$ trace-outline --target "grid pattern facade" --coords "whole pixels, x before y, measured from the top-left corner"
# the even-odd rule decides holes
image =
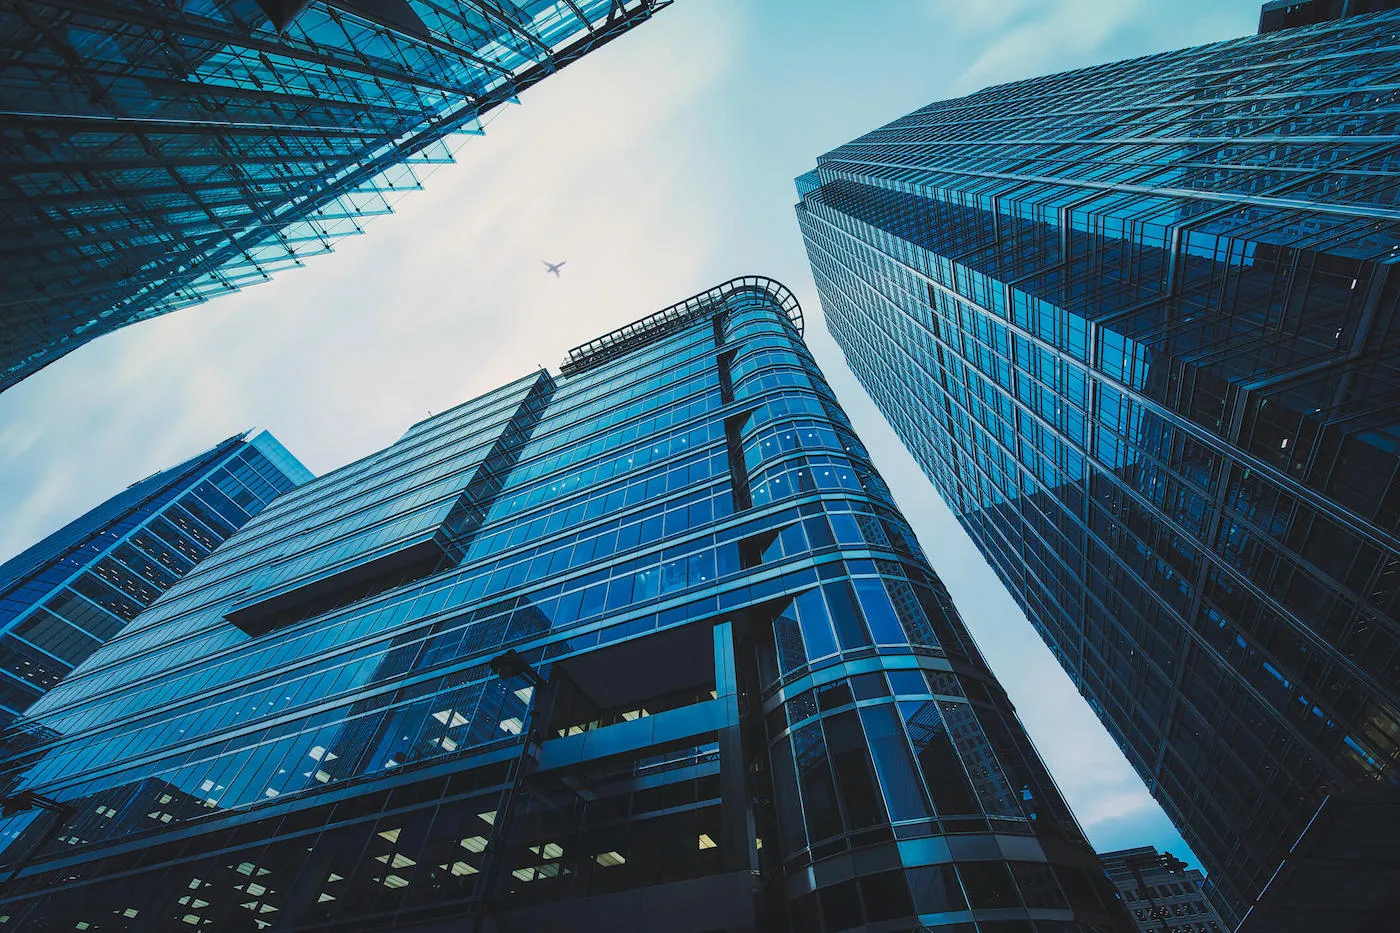
[[[1161,865],[1161,854],[1150,846],[1103,853],[1100,858],[1108,876],[1118,890],[1137,925],[1138,933],[1229,933],[1229,929],[1207,899],[1203,890],[1204,876],[1196,870],[1171,871]]]
[[[233,437],[182,464],[141,481],[0,566],[0,726],[6,726],[135,617],[274,498],[312,476],[267,432],[252,439]]]
[[[827,154],[798,182],[799,218],[829,328],[857,375],[1196,852],[1234,912],[1247,908],[1327,795],[1395,783],[1400,775],[1400,483],[1400,321],[1393,264],[1400,251],[1397,67],[1400,63],[1400,16],[1382,13],[1037,78],[930,105]]]
[[[1,857],[14,874],[0,898],[0,929],[71,928],[130,931],[410,929],[614,930],[685,933],[720,930],[905,931],[915,924],[952,933],[1065,933],[1132,929],[1118,899],[801,339],[790,294],[775,282],[746,277],[691,300],[688,320],[588,362],[577,354],[567,377],[540,371],[414,426],[394,445],[281,496],[30,712],[48,739],[1,762],[6,787],[36,791],[67,809],[19,814],[0,824]],[[236,621],[272,602],[282,613],[252,636]]]
[[[236,0],[153,4],[139,0],[17,0],[0,13],[0,178],[0,276],[6,299],[0,318],[0,391],[101,333],[259,282],[330,248],[420,183],[430,167],[450,160],[454,140],[480,131],[479,116],[643,20],[670,0]]]

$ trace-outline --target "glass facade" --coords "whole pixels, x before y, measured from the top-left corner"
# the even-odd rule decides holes
[[[411,929],[615,930],[668,933],[933,929],[959,933],[1056,933],[1132,929],[1120,902],[802,341],[797,301],[773,280],[737,278],[572,351],[557,377],[541,370],[413,426],[396,444],[283,495],[31,710],[47,739],[0,762],[6,793],[35,792],[54,805],[0,822],[9,880],[0,899],[0,929]]]
[[[1262,5],[1258,32],[1264,33],[1315,24],[1348,16],[1360,15],[1400,8],[1400,0],[1268,0]]]
[[[798,215],[828,324],[852,368],[1206,866],[1232,923],[1252,901],[1327,796],[1395,785],[1400,775],[1400,322],[1394,261],[1400,254],[1399,102],[1391,79],[1400,57],[1400,15],[1385,12],[1026,80],[927,106],[826,155],[798,183]]]
[[[0,566],[0,728],[23,731],[15,719],[213,550],[278,495],[311,478],[311,474],[266,431],[251,439],[235,436],[177,466],[143,479]]]
[[[1230,928],[1226,926],[1205,896],[1203,888],[1204,876],[1197,870],[1187,869],[1168,853],[1163,854],[1149,846],[1104,853],[1100,858],[1106,872],[1134,917],[1139,933],[1229,933]]]
[[[0,13],[0,125],[6,184],[0,196],[0,275],[7,289],[0,325],[0,391],[100,334],[258,282],[329,249],[339,237],[361,232],[368,216],[385,213],[435,165],[447,161],[460,134],[480,132],[479,116],[646,19],[671,0],[225,0],[156,4],[135,0],[18,0]]]

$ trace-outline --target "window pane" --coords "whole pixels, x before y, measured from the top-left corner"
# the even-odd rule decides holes
[[[853,597],[850,583],[841,580],[822,587],[841,646],[846,650],[868,646],[871,642],[870,637],[861,619]]]
[[[973,909],[1016,907],[1021,906],[1007,868],[1002,862],[968,862],[957,864],[958,871],[963,881],[969,903]]]
[[[921,703],[901,703],[900,708],[908,729],[918,759],[938,810],[942,815],[979,813],[980,809],[974,797],[965,772],[948,735],[936,703],[930,701]]]
[[[908,888],[902,870],[892,870],[868,876],[859,880],[867,920],[872,923],[907,916],[913,912]]]
[[[1033,908],[1064,909],[1069,906],[1055,879],[1047,863],[1036,862],[1018,862],[1009,863],[1015,881],[1027,906]]]
[[[927,819],[930,815],[922,785],[915,771],[903,733],[889,704],[862,708],[860,714],[870,741],[870,745],[892,820]]]
[[[836,645],[827,615],[825,602],[820,591],[814,589],[799,595],[795,601],[800,617],[802,631],[806,644],[807,656],[814,659],[829,656],[836,653]]]
[[[884,808],[881,804],[864,738],[856,713],[849,710],[826,718],[823,723],[834,770],[849,824],[849,829],[857,829],[883,823],[885,819]]]
[[[861,925],[862,917],[855,881],[848,881],[824,888],[818,892],[825,921],[825,929],[830,933]]]
[[[801,785],[809,839],[814,843],[842,832],[842,824],[836,804],[835,792],[830,770],[827,752],[819,723],[814,722],[792,733]]]
[[[917,911],[921,914],[966,910],[966,902],[952,865],[940,865],[909,870],[909,881]]]
[[[878,579],[864,578],[853,581],[861,608],[876,643],[894,645],[907,644],[908,640],[896,616],[886,591]]]
[[[773,772],[773,793],[776,803],[784,858],[790,856],[805,846],[805,840],[797,782],[790,744],[787,737],[774,744],[770,752]]]

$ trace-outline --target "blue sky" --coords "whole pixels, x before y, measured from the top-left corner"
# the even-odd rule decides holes
[[[1102,850],[1151,843],[1186,856],[1187,848],[847,369],[824,327],[794,218],[792,178],[811,168],[817,155],[922,105],[995,83],[1253,33],[1257,25],[1258,0],[680,0],[653,21],[527,92],[520,106],[496,110],[483,137],[464,140],[457,164],[444,167],[360,236],[261,287],[137,325],[95,341],[0,396],[0,561],[131,483],[242,429],[265,426],[318,474],[390,443],[411,423],[543,365],[555,368],[568,348],[736,274],[761,273],[786,282],[805,305],[809,342],[1093,843]],[[542,258],[569,260],[560,280],[543,273]]]

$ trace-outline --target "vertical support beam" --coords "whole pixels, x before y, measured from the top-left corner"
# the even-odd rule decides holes
[[[730,468],[733,506],[734,512],[741,512],[750,508],[752,503],[748,473],[744,458],[742,438],[743,427],[753,412],[753,408],[731,415],[725,419],[724,426],[726,441],[726,449]]]
[[[740,726],[739,691],[733,628],[733,623],[726,621],[714,626],[714,651],[717,698],[722,705],[721,723],[718,729],[720,752],[722,858],[724,872],[758,870],[753,813],[751,807]]]

